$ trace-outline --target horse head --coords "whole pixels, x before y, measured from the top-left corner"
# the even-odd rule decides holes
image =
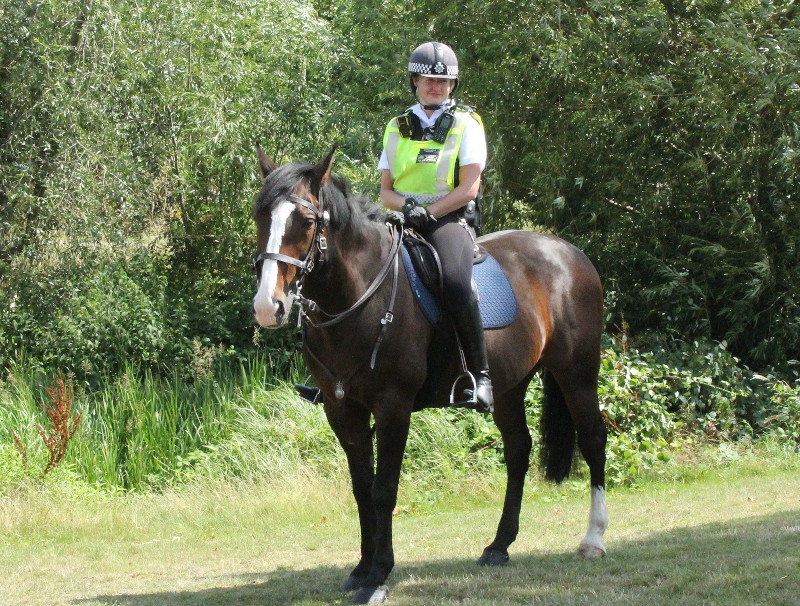
[[[254,262],[258,280],[258,288],[253,304],[255,318],[262,327],[275,328],[285,325],[302,281],[325,253],[328,216],[321,193],[324,185],[328,182],[335,150],[315,165],[299,164],[288,164],[278,167],[259,146],[257,152],[259,165],[263,178],[262,186],[254,201],[253,218],[257,226],[257,251]]]

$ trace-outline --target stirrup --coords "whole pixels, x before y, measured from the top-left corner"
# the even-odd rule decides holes
[[[477,405],[477,383],[474,375],[468,370],[456,377],[451,388],[450,397],[449,401],[451,406],[460,407],[475,408]],[[466,393],[470,390],[472,395],[470,399],[460,401],[456,402],[455,397],[457,388],[462,381],[468,381],[469,383],[467,388],[463,389],[462,394]],[[469,388],[471,385],[471,391]]]
[[[478,392],[479,388],[478,381],[474,375],[468,371],[464,371],[461,375],[457,376],[451,389],[450,400],[450,405],[456,407],[464,407],[475,410],[482,413],[493,414],[494,410],[493,397],[491,390],[491,380],[486,375],[489,401],[480,401],[478,398]],[[468,380],[468,385],[461,391],[462,397],[461,401],[456,401],[456,391],[460,383]],[[481,373],[482,379],[485,373]]]

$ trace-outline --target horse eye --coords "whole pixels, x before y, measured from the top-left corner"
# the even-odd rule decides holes
[[[303,225],[304,229],[309,230],[313,228],[316,222],[315,219],[311,218],[306,218],[303,223]]]

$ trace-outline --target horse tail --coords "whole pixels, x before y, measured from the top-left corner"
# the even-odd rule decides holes
[[[545,369],[542,376],[543,390],[543,405],[540,423],[541,442],[539,455],[541,468],[547,480],[559,483],[568,477],[570,473],[575,450],[576,438],[576,431],[562,391],[551,372]]]

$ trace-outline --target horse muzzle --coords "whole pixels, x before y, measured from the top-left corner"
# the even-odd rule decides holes
[[[294,299],[292,296],[277,297],[260,297],[257,295],[254,300],[253,307],[254,316],[259,325],[266,328],[278,328],[283,326],[287,323],[289,315]]]

